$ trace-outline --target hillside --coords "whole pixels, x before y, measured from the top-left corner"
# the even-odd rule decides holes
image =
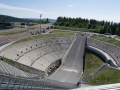
[[[34,20],[23,19],[10,16],[5,15],[1,15],[0,13],[0,20],[5,20],[7,22],[32,22]]]
[[[41,19],[38,18],[23,18],[29,20],[38,21]],[[49,19],[48,17],[49,21],[49,22],[54,23],[56,22],[56,19]],[[43,19],[40,20],[46,21],[47,18],[45,18]]]

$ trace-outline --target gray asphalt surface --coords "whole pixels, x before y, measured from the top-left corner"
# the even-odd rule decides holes
[[[32,32],[34,34],[36,34],[37,31],[40,31],[40,25],[39,24],[37,25],[32,26],[29,28],[16,28],[10,29],[0,30],[0,33],[5,32],[17,31],[17,30],[21,31],[19,30],[26,30],[26,32],[20,33],[9,35],[0,35],[0,43],[12,41],[21,39],[32,36],[31,33]],[[46,29],[46,28],[54,25],[49,24],[41,24],[41,28],[44,28],[45,30],[45,32],[48,32],[52,29]],[[28,32],[28,30],[29,30],[29,31]]]
[[[83,58],[85,47],[86,37],[81,36],[77,36],[77,37],[72,46],[68,54],[65,59],[65,61],[61,66],[58,71],[53,74],[48,78],[54,80],[61,82],[76,84],[78,83],[80,79],[83,72]]]

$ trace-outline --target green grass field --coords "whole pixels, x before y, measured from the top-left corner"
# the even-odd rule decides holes
[[[55,30],[51,31],[51,33],[67,33],[71,31],[69,30]]]
[[[102,85],[107,84],[120,83],[120,70],[117,70],[110,67],[106,67],[102,70],[89,80],[87,84],[94,85]]]
[[[15,44],[22,42],[28,41],[31,40],[44,38],[48,38],[51,37],[49,38],[56,37],[63,37],[70,36],[74,36],[74,33],[70,32],[66,33],[60,32],[62,33],[57,33],[45,34],[34,36],[22,39],[17,41],[12,44],[12,45]]]
[[[120,39],[120,36],[117,36],[115,37]]]
[[[14,31],[2,32],[0,32],[0,35],[6,35],[4,36],[10,35],[17,34],[29,31],[27,30],[16,30]]]
[[[120,70],[117,70],[107,66],[108,67],[106,67],[102,70],[99,72],[89,80],[86,84],[93,85],[102,85],[107,84],[120,83]],[[83,80],[91,73],[97,69],[103,62],[103,61],[99,56],[88,50],[87,51],[86,58],[86,62],[85,71],[83,75],[82,76]]]
[[[60,26],[56,26],[53,28],[57,29],[70,30],[77,31],[90,32],[99,32],[99,29],[91,29],[83,28],[71,27]]]
[[[92,52],[89,50],[87,50],[86,57],[85,70],[84,75],[83,73],[82,78],[85,79],[88,75],[96,70],[100,65],[104,63],[100,57],[93,52]]]
[[[90,37],[92,38],[106,42],[119,46],[120,46],[120,42],[114,39],[101,36],[93,35]]]

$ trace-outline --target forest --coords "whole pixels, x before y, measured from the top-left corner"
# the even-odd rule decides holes
[[[103,20],[99,21],[94,19],[90,19],[80,18],[81,17],[77,18],[65,17],[58,17],[55,23],[53,23],[57,26],[73,27],[80,28],[94,29],[95,31],[95,32],[103,34],[108,33],[114,35],[119,35],[120,37],[120,23],[116,23],[112,21],[113,22]]]
[[[14,17],[5,15],[0,15],[0,21],[3,22],[33,22],[33,20],[31,20],[19,18]]]
[[[27,22],[27,24],[29,25],[31,24],[28,24],[30,22],[37,23],[38,24],[42,23],[41,24],[51,23],[50,22],[48,18],[44,19],[41,20],[41,21],[38,19],[31,19],[27,18],[29,19],[25,18],[27,19],[22,18],[18,18],[10,16],[4,15],[0,15],[0,22]],[[50,20],[52,20],[51,18]],[[34,25],[34,24],[33,23],[33,25]]]

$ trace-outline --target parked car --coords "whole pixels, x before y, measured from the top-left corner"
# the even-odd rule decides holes
[[[49,27],[52,29],[55,27],[51,26]]]
[[[48,29],[49,29],[49,27],[45,28]]]

